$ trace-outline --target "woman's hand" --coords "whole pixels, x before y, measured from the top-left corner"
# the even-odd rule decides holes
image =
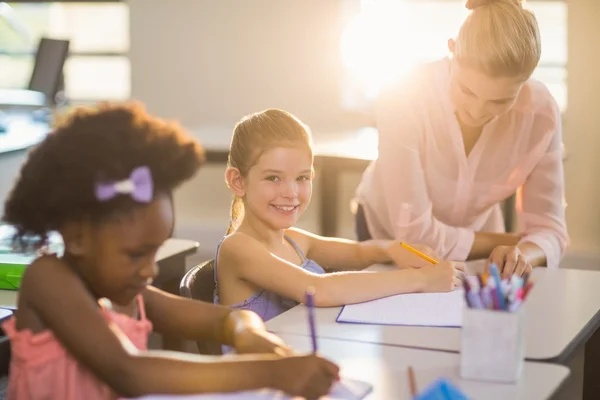
[[[518,246],[497,246],[491,253],[486,265],[486,271],[489,272],[489,268],[492,263],[496,265],[500,274],[503,279],[509,278],[514,274],[521,276],[526,273],[531,273],[532,269],[532,266]]]

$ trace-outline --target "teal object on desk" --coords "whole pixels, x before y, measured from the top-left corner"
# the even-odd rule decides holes
[[[415,396],[413,400],[468,400],[468,397],[457,387],[453,383],[446,379],[441,378],[435,381],[431,384],[423,391],[416,396]]]

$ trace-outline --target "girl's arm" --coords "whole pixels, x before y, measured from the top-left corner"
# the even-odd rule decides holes
[[[170,336],[176,336],[190,340],[210,341],[236,347],[237,352],[279,352],[288,353],[289,349],[279,338],[267,332],[264,323],[260,317],[251,311],[243,310],[235,310],[222,306],[172,295],[154,287],[150,286],[143,293],[147,315],[153,325],[155,331]]]
[[[330,238],[317,235],[295,228],[285,231],[301,248],[306,249],[306,256],[315,261],[329,271],[352,271],[361,270],[371,265],[392,262],[401,268],[427,266],[429,262],[402,247],[400,241],[386,240],[372,240],[361,242],[339,238]],[[420,245],[410,245],[418,250],[438,260],[440,258],[429,247]]]
[[[315,305],[323,307],[343,305],[367,301],[396,294],[426,291],[449,291],[460,284],[460,272],[454,263],[443,261],[436,265],[429,265],[420,269],[408,269],[379,272],[360,271],[325,274],[321,275],[309,272],[272,254],[260,243],[250,236],[239,232],[226,238],[221,245],[218,262],[221,271],[227,268],[237,277],[253,284],[260,288],[268,290],[299,302],[304,302],[306,289],[311,286],[316,288]]]
[[[55,258],[45,257],[33,263],[27,270],[20,293],[23,298],[21,303],[35,312],[75,359],[90,370],[120,396],[135,397],[155,393],[183,394],[238,391],[269,387],[278,388],[289,393],[295,390],[307,393],[307,387],[322,387],[327,380],[335,379],[336,367],[322,359],[314,356],[282,358],[271,356],[240,357],[225,359],[186,355],[182,353],[155,351],[139,351],[114,324],[108,324],[80,278],[61,261]],[[300,391],[290,380],[289,375],[314,380]]]

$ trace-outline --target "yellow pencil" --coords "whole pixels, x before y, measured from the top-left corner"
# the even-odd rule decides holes
[[[403,247],[420,257],[429,262],[433,264],[437,264],[439,262],[438,261],[427,255],[421,252],[407,244],[403,242],[401,242],[402,247]]]

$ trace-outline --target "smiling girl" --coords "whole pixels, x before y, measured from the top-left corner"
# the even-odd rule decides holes
[[[271,109],[245,117],[236,125],[231,143],[226,180],[235,197],[232,207],[232,223],[228,233],[217,249],[215,272],[217,287],[215,302],[235,308],[253,310],[265,320],[272,318],[303,301],[307,287],[316,288],[315,305],[327,307],[362,302],[401,293],[448,291],[459,285],[463,264],[443,260],[434,266],[403,250],[400,241],[369,241],[362,243],[336,238],[321,237],[293,227],[309,204],[312,192],[313,168],[312,140],[308,127],[292,115],[284,111]],[[403,268],[384,272],[359,271],[370,265],[392,262]]]

